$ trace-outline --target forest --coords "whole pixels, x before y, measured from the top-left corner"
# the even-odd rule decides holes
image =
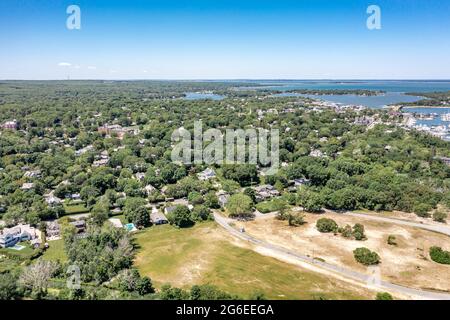
[[[228,207],[239,215],[253,212],[255,208],[270,211],[295,205],[302,206],[306,211],[367,209],[379,212],[395,210],[414,213],[421,217],[431,216],[437,212],[448,212],[450,205],[450,168],[439,157],[450,157],[450,143],[417,131],[400,128],[402,117],[385,110],[337,110],[312,104],[310,99],[299,97],[274,97],[266,92],[253,89],[254,83],[213,82],[115,81],[4,81],[0,84],[0,123],[15,120],[15,129],[0,129],[0,218],[4,228],[26,223],[46,233],[47,222],[57,219],[61,226],[66,262],[42,260],[45,252],[44,244],[30,255],[7,254],[4,248],[0,250],[7,258],[0,260],[0,298],[15,298],[19,296],[82,299],[107,298],[173,298],[192,297],[239,298],[231,293],[223,292],[213,287],[193,287],[190,291],[167,286],[156,292],[150,278],[141,276],[132,264],[136,247],[133,239],[126,231],[112,228],[106,221],[118,212],[123,213],[123,220],[142,230],[151,226],[149,206],[156,206],[162,210],[178,199],[186,199],[193,208],[180,205],[167,217],[170,224],[183,227],[211,219],[211,210],[220,208],[217,192],[222,190],[232,196]],[[261,176],[259,166],[244,164],[212,165],[221,186],[196,176],[208,167],[202,164],[176,164],[171,161],[172,132],[181,127],[191,131],[197,119],[202,119],[204,129],[277,128],[280,133],[280,161],[283,165],[275,176]],[[83,289],[51,291],[51,287],[59,288],[68,276],[63,271],[71,263],[81,267]],[[70,222],[74,203],[81,208],[80,212],[89,214],[86,233],[80,238]],[[271,185],[281,195],[275,202],[258,202],[251,188],[263,184]],[[185,92],[210,92],[226,95],[222,100],[185,100]],[[380,120],[371,130],[359,120],[364,117],[370,117]],[[448,93],[426,95],[431,99],[448,102]],[[307,183],[293,190],[293,180],[304,179]],[[102,129],[116,124],[116,131],[106,132]],[[50,204],[49,197],[65,200]],[[94,284],[103,286],[99,291],[91,289]],[[43,275],[45,282],[36,278],[37,273]]]

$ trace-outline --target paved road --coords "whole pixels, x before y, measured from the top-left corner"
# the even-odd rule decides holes
[[[443,225],[434,225],[430,224],[413,222],[402,220],[395,218],[390,218],[388,217],[376,216],[362,213],[346,212],[341,214],[356,217],[363,217],[367,219],[391,223],[418,228],[426,230],[441,233],[450,236],[450,227]],[[337,213],[333,211],[329,211],[329,212]]]
[[[232,220],[224,217],[215,211],[214,216],[216,222],[230,233],[236,237],[277,253],[289,256],[302,262],[309,263],[329,271],[333,272],[350,279],[356,280],[360,282],[369,283],[387,291],[394,291],[415,298],[433,300],[450,300],[450,294],[440,293],[429,291],[414,289],[398,285],[382,280],[375,285],[374,283],[370,281],[372,276],[339,266],[324,262],[302,254],[297,253],[293,251],[258,239],[245,233],[240,232],[229,225]]]

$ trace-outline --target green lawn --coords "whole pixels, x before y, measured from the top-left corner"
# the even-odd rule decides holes
[[[65,214],[68,215],[77,214],[88,213],[89,211],[83,203],[80,203],[76,204],[70,204],[68,205],[64,204]]]
[[[261,202],[257,204],[256,203],[256,208],[259,212],[264,213],[268,213],[280,210],[282,208],[286,208],[287,206],[287,202],[282,199],[271,199],[273,200]]]
[[[17,256],[21,258],[26,259],[30,258],[34,253],[34,249],[30,246],[29,242],[21,242],[16,245],[18,245],[26,247],[21,250],[17,250],[10,248],[1,248],[0,251],[0,256],[3,252],[7,255],[12,255]]]
[[[169,225],[152,227],[135,235],[140,247],[135,263],[141,273],[151,277],[157,287],[165,283],[187,288],[195,284],[203,284],[207,283],[215,285],[222,289],[246,298],[255,292],[263,292],[266,297],[273,299],[344,299],[373,298],[373,294],[356,288],[348,284],[280,261],[231,244],[227,239],[228,235],[213,222],[209,222],[187,229],[177,229]]]
[[[66,262],[67,258],[66,254],[64,250],[64,243],[62,239],[61,240],[49,241],[49,247],[46,251],[45,249],[43,256],[42,254],[42,258],[47,260],[54,261]]]

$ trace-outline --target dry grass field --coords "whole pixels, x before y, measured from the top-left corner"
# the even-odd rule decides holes
[[[333,213],[319,214],[306,214],[305,218],[307,224],[297,227],[291,227],[284,221],[277,220],[272,217],[265,217],[249,222],[237,222],[236,227],[244,226],[247,233],[271,243],[283,246],[299,253],[307,254],[334,264],[348,267],[363,272],[368,268],[356,262],[353,256],[353,250],[359,247],[366,247],[378,253],[381,258],[381,275],[383,279],[394,283],[416,288],[450,292],[450,266],[434,263],[429,257],[429,247],[436,245],[450,251],[450,237],[436,233],[415,228],[370,220],[359,217],[352,217]],[[352,226],[356,223],[364,224],[367,240],[363,241],[350,240],[339,235],[319,233],[315,225],[317,220],[323,217],[333,218],[341,227],[347,224]],[[387,244],[388,235],[395,235],[397,246]]]
[[[174,286],[188,288],[195,284],[212,284],[224,290],[248,299],[254,292],[263,292],[267,298],[276,299],[373,299],[376,293],[355,285],[278,260],[255,252],[246,244],[230,236],[220,227],[213,222],[199,224],[189,229],[178,229],[168,225],[152,227],[135,235],[139,247],[135,264],[142,274],[150,277],[158,288],[165,283],[170,283]]]

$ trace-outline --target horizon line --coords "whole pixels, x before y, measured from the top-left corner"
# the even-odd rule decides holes
[[[178,82],[187,81],[437,81],[441,82],[450,81],[450,78],[208,78],[171,78],[167,79],[163,78],[149,78],[145,79],[121,78],[110,79],[106,78],[91,78],[69,79],[58,79],[0,79],[2,82],[25,81],[62,81],[66,82],[77,81],[180,81]]]

